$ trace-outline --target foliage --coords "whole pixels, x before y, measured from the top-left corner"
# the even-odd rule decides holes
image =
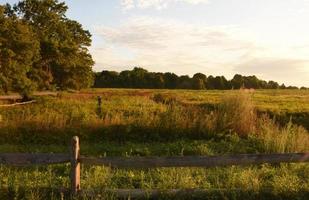
[[[1,6],[0,48],[1,58],[0,64],[1,70],[0,78],[1,88],[4,92],[13,91],[17,91],[24,95],[28,95],[34,88],[35,85],[38,90],[51,89],[57,87],[61,89],[79,89],[89,87],[93,84],[93,79],[92,66],[94,62],[87,49],[91,44],[91,36],[89,31],[84,30],[82,26],[77,22],[66,17],[67,6],[62,2],[58,2],[58,0],[45,0],[41,1],[33,0],[23,0],[13,6],[9,5]]]
[[[259,79],[255,76],[244,76],[237,74],[234,76],[232,80],[228,80],[223,76],[207,76],[201,73],[194,74],[192,78],[186,75],[181,76],[177,76],[176,74],[168,72],[166,73],[161,73],[149,72],[142,68],[136,67],[132,70],[126,70],[119,73],[114,71],[104,71],[95,73],[95,79],[94,88],[138,88],[161,89],[189,89],[202,90],[207,89],[211,90],[215,89],[222,90],[238,89],[242,88],[255,89],[279,89],[279,83],[272,81],[267,82]],[[296,87],[288,86],[290,87],[281,86],[280,89],[299,89]]]
[[[35,86],[35,85],[31,80],[29,76],[33,63],[39,58],[39,45],[35,38],[35,35],[30,27],[24,22],[14,17],[7,17],[4,12],[5,8],[0,5],[0,90],[7,92],[11,90],[17,91],[24,95],[24,96],[30,93]]]

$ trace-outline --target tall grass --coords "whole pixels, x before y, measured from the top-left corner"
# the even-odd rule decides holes
[[[309,134],[307,130],[300,126],[295,125],[290,122],[281,128],[273,119],[270,119],[266,116],[264,116],[259,119],[258,127],[258,131],[256,137],[260,140],[262,145],[265,152],[275,152],[279,153],[298,152],[305,152],[309,150]]]
[[[138,142],[170,141],[182,139],[192,139],[197,140],[225,138],[235,134],[244,139],[254,138],[257,142],[262,144],[259,151],[270,152],[287,152],[308,150],[308,131],[290,122],[282,127],[273,120],[266,116],[257,116],[256,109],[252,99],[252,94],[244,91],[239,91],[222,95],[222,101],[218,104],[217,109],[213,110],[195,105],[187,104],[180,99],[168,101],[171,97],[165,95],[157,95],[155,99],[148,96],[134,96],[130,92],[130,96],[114,96],[103,98],[103,105],[100,116],[97,113],[96,96],[91,97],[85,96],[73,99],[69,94],[68,98],[64,95],[56,99],[41,99],[37,105],[32,105],[0,111],[2,118],[0,122],[0,144],[64,144],[74,135],[79,135],[82,141],[89,142],[112,141],[129,142],[127,141]]]
[[[206,93],[186,91],[156,91],[157,95],[150,92],[140,91],[107,90],[106,94],[97,93],[77,94],[63,94],[56,98],[47,98],[39,99],[38,104],[0,110],[0,152],[68,152],[66,145],[73,134],[81,137],[82,154],[87,155],[106,156],[165,156],[208,155],[250,153],[270,153],[301,152],[309,151],[309,134],[306,129],[292,123],[280,124],[275,120],[266,115],[257,115],[258,108],[254,99],[258,94],[247,93],[244,91],[220,92],[221,100],[213,95],[219,95],[218,91]],[[296,199],[306,199],[309,189],[308,177],[308,164],[283,164],[278,166],[265,165],[250,167],[234,167],[207,169],[183,168],[140,170],[115,170],[108,167],[82,167],[82,189],[119,188],[168,189],[177,188],[202,188],[211,191],[223,190],[215,194],[210,192],[209,199],[264,199]],[[53,199],[67,199],[64,195],[50,192],[51,196],[46,196],[45,192],[39,191],[38,187],[68,187],[69,168],[66,164],[46,167],[18,169],[0,166],[0,188],[6,188],[0,191],[0,199]],[[103,95],[102,107],[99,115],[96,103],[96,95]],[[263,196],[263,192],[266,187],[271,192]],[[23,191],[23,186],[29,187],[29,190]],[[97,199],[104,198],[98,194]],[[200,101],[205,101],[201,104],[195,103]],[[206,102],[207,97],[212,102]]]
[[[256,122],[257,118],[254,104],[249,93],[241,89],[238,93],[224,96],[219,106],[218,113],[218,117],[217,121],[219,129],[227,130],[231,132],[235,132],[241,136],[247,136],[255,131],[256,127]]]
[[[242,137],[255,137],[261,143],[261,147],[264,152],[275,152],[279,153],[296,152],[303,152],[309,150],[309,134],[307,130],[300,126],[293,124],[291,121],[284,126],[280,126],[274,119],[270,119],[268,115],[257,116],[256,109],[254,105],[250,93],[240,90],[238,94],[230,95],[225,97],[219,107],[218,112],[217,122],[219,125],[219,130],[238,133],[237,134]]]

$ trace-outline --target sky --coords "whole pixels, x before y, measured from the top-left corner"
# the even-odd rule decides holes
[[[274,80],[288,85],[305,86],[309,87],[309,0],[89,0],[64,0],[69,7],[67,17],[78,21],[92,33],[93,41],[90,51],[96,63],[94,67],[95,71],[109,70],[118,71],[131,69],[135,66],[142,67],[150,71],[161,72],[173,72],[179,75],[192,75],[199,72],[209,75],[223,75],[230,79],[236,74],[255,75],[262,79],[269,80]],[[15,0],[0,0],[1,4],[18,2]]]

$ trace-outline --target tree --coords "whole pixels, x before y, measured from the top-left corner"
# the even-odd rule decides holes
[[[287,89],[291,89],[295,90],[300,89],[296,86],[288,86]]]
[[[279,88],[282,89],[286,89],[286,88],[285,84],[281,84]]]
[[[134,87],[133,83],[133,79],[131,75],[131,71],[127,70],[120,72],[119,76],[119,80],[121,87],[126,88],[132,88]]]
[[[150,86],[150,88],[164,89],[163,88],[165,87],[165,83],[164,76],[162,73],[148,73],[150,74],[150,78],[147,80],[146,80]]]
[[[29,98],[29,95],[34,88],[35,88],[35,84],[31,80],[28,75],[31,70],[32,66],[35,61],[39,59],[39,44],[30,26],[26,22],[22,21],[17,18],[13,16],[8,16],[5,12],[5,7],[0,6],[0,89],[7,93],[9,90],[16,91],[22,94],[22,95],[25,100]]]
[[[225,85],[226,79],[222,76],[217,76],[214,78],[213,85],[214,83],[214,88],[217,89],[221,90],[225,89]]]
[[[207,76],[205,74],[199,73],[197,73],[193,75],[193,78],[195,78],[203,80],[205,84],[207,81]]]
[[[142,68],[136,67],[130,72],[131,76],[132,79],[131,80],[134,88],[145,88],[147,87],[147,83],[145,77],[148,72],[148,71]]]
[[[223,83],[223,89],[226,90],[232,89],[231,82],[227,80],[224,76],[221,76],[221,79]]]
[[[244,77],[244,84],[245,88],[251,89],[251,88],[255,89],[259,89],[260,88],[259,83],[259,79],[255,76],[247,76],[249,77]]]
[[[181,89],[192,89],[192,86],[190,77],[187,75],[183,75],[185,76],[181,76],[179,77],[178,88]]]
[[[163,75],[166,88],[170,89],[174,89],[177,88],[178,82],[178,76],[176,74],[172,73],[167,72],[169,73],[164,73],[164,75]]]
[[[239,89],[243,87],[244,85],[244,80],[242,76],[243,75],[236,74],[231,81],[232,88],[235,89]]]
[[[115,88],[120,87],[119,77],[119,73],[117,72],[111,71],[107,71],[105,70],[100,73],[98,73],[94,76],[96,77],[95,80],[94,87],[107,88]]]
[[[94,62],[87,49],[91,44],[91,34],[82,28],[81,24],[73,20],[68,19],[65,14],[68,8],[63,2],[58,3],[58,0],[23,0],[14,6],[9,13],[14,13],[24,21],[31,25],[37,36],[40,44],[40,59],[34,63],[29,75],[32,79],[38,83],[40,89],[48,89],[55,85],[63,89],[69,88],[78,89],[91,86],[93,82],[92,66]],[[7,10],[11,10],[9,6]]]
[[[192,83],[192,88],[197,90],[201,90],[206,89],[205,84],[203,80],[199,78],[193,78]]]
[[[267,89],[267,85],[268,85],[267,81],[261,80],[260,79],[259,84],[261,89]]]
[[[193,80],[193,84],[192,82],[193,89],[199,89],[197,90],[206,89],[207,80],[207,76],[201,73],[196,73],[195,75],[194,73]]]
[[[215,86],[215,79],[211,74],[207,79],[207,83],[206,88],[210,90],[216,89]]]
[[[267,86],[269,90],[270,89],[279,89],[279,84],[278,83],[273,81],[269,81]]]

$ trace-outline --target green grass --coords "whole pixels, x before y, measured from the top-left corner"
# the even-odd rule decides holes
[[[247,93],[239,93],[239,91],[199,91],[177,90],[144,90],[101,89],[97,90],[86,90],[79,93],[62,93],[55,97],[40,97],[37,104],[11,108],[0,108],[0,152],[44,152],[62,153],[69,152],[69,143],[72,136],[79,135],[81,142],[81,154],[93,156],[170,156],[235,154],[244,153],[277,153],[309,151],[309,92],[294,90],[264,90]],[[180,168],[141,170],[119,170],[106,167],[82,167],[82,188],[90,190],[95,189],[99,191],[105,188],[134,188],[153,189],[200,188],[209,190],[208,199],[309,199],[309,164],[294,164],[266,165],[259,166],[239,167],[226,167],[209,169],[193,168]],[[0,166],[0,199],[69,199],[70,197],[52,189],[69,187],[69,165],[56,165],[51,166],[19,168]],[[98,111],[96,101],[98,95],[103,96],[102,109]],[[89,195],[81,198],[90,199]],[[255,111],[257,115],[250,117]],[[99,192],[98,195],[105,195]]]

